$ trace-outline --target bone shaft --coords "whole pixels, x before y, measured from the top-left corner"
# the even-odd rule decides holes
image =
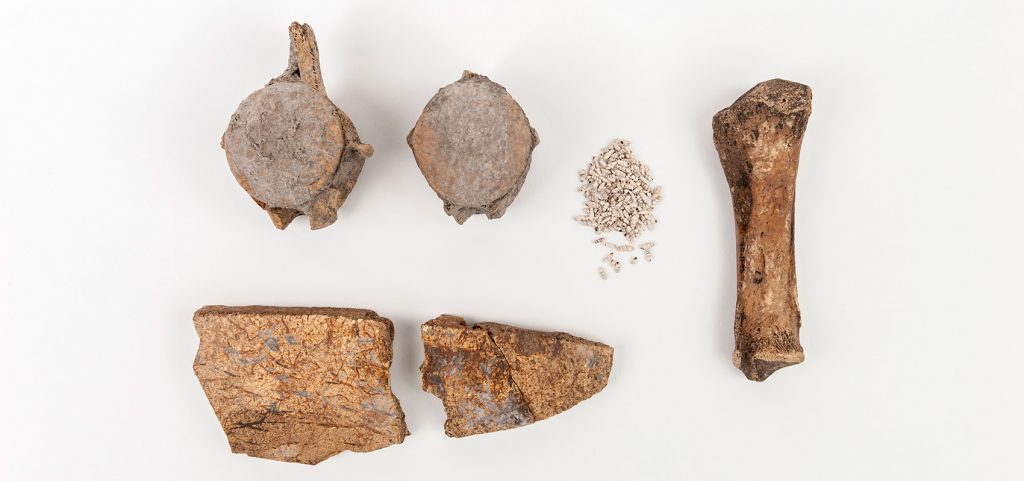
[[[733,198],[734,205],[745,206],[750,212],[744,213],[736,212],[737,262],[737,300],[735,324],[736,351],[742,353],[777,354],[780,359],[790,358],[802,352],[798,338],[800,315],[797,297],[793,229],[795,165],[798,159],[794,157],[784,160],[793,163],[793,170],[782,170],[762,184],[750,188],[738,189]]]
[[[731,192],[735,218],[737,266],[737,298],[734,328],[736,346],[732,361],[751,380],[762,381],[780,368],[803,362],[804,356],[799,340],[801,317],[798,305],[794,249],[794,216],[795,184],[802,138],[810,111],[811,93],[808,87],[791,82],[775,80],[761,83],[714,117],[715,141]]]

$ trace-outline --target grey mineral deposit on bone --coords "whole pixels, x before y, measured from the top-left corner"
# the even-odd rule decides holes
[[[264,87],[248,96],[233,114],[221,141],[232,173],[257,204],[268,213],[276,228],[283,229],[298,215],[308,215],[311,229],[323,228],[336,222],[339,209],[355,185],[366,158],[372,155],[372,147],[361,142],[351,119],[327,97],[320,71],[318,49],[312,28],[294,22],[289,28],[291,42],[289,62],[285,71]]]
[[[270,85],[253,93],[241,103],[232,118],[224,138],[231,169],[240,182],[245,182],[252,196],[276,208],[301,209],[312,201],[337,169],[342,154],[343,140],[340,117],[336,113],[336,108],[328,99],[305,84],[296,82],[283,82]]]
[[[472,215],[483,214],[490,219],[500,218],[520,191],[530,167],[533,149],[539,142],[539,137],[520,106],[502,86],[481,75],[466,71],[459,80],[441,89],[428,103],[407,139],[420,169],[428,183],[442,201],[445,212],[461,224]]]

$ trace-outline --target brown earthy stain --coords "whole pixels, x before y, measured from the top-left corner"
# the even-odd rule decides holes
[[[343,451],[366,452],[401,443],[408,434],[402,410],[390,387],[393,329],[391,322],[371,311],[359,309],[206,306],[195,312],[194,323],[201,342],[194,363],[194,370],[227,436],[232,451],[256,457],[309,464],[315,464]]]
[[[444,430],[449,437],[460,437],[520,427],[562,412],[602,390],[607,383],[612,364],[613,350],[610,346],[562,333],[533,331],[495,323],[480,323],[470,327],[461,317],[443,315],[422,325],[421,332],[426,356],[421,367],[423,389],[441,399],[448,415]]]
[[[776,370],[804,361],[804,353],[799,341],[800,313],[798,304],[794,249],[794,217],[795,187],[801,144],[811,110],[812,92],[807,85],[776,79],[758,84],[725,109],[715,115],[713,121],[714,140],[731,191],[736,230],[737,274],[737,303],[734,327],[736,344],[732,362],[751,380],[764,381]]]

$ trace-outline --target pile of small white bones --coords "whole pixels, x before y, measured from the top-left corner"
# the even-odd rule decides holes
[[[654,206],[661,201],[661,187],[652,185],[653,180],[648,167],[637,159],[630,149],[628,140],[616,139],[597,155],[593,157],[587,168],[579,171],[580,185],[577,190],[583,193],[585,200],[583,215],[575,217],[578,222],[593,229],[596,234],[608,232],[620,232],[627,240],[627,244],[616,244],[601,236],[593,242],[612,250],[603,259],[617,274],[621,269],[621,264],[616,258],[616,253],[635,251],[634,241],[646,230],[652,230],[657,221],[653,214]],[[638,246],[647,261],[651,261],[654,242],[646,242]],[[598,272],[602,279],[607,279],[607,270],[600,266]],[[638,263],[638,256],[631,256],[630,264]]]

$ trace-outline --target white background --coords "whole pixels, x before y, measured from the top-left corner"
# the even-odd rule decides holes
[[[0,6],[0,479],[28,479],[693,479],[705,480],[1022,479],[1023,392],[1021,379],[1024,173],[1024,7],[1018,2],[773,2],[615,3],[577,2],[279,2],[24,2]],[[394,320],[397,333],[392,381],[413,433],[404,443],[368,454],[345,453],[313,467],[233,455],[190,366],[198,343],[191,312],[205,304],[366,307]],[[811,85],[815,95],[798,178],[796,238],[806,363],[780,371],[763,384],[748,381],[730,364],[735,273],[731,203],[711,137],[711,116],[756,83],[777,76]],[[218,139],[239,102],[285,68],[290,20],[308,21],[317,33],[328,94],[352,117],[363,139],[377,148],[335,225],[312,233],[304,217],[279,232],[230,175]],[[572,333],[615,346],[615,367],[605,391],[559,416],[516,430],[461,439],[444,437],[442,403],[419,389],[419,324],[441,313]],[[455,225],[422,177],[404,140],[428,98],[469,68],[507,86],[542,136],[525,186],[503,219]],[[590,243],[593,235],[570,219],[580,211],[575,172],[612,138],[627,137],[665,189],[653,263],[630,266],[603,283],[595,273],[604,252]]]

